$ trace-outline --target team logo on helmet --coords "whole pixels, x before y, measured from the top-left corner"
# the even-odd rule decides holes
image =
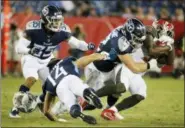
[[[49,10],[47,6],[43,8],[42,12],[45,17],[49,12]]]
[[[130,20],[129,20],[126,26],[127,27],[127,31],[132,32],[133,32],[135,28],[134,29],[134,25],[132,21]]]

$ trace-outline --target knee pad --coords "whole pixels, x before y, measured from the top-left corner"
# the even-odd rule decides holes
[[[139,94],[136,94],[134,95],[137,100],[140,101],[145,99],[145,97]]]
[[[77,104],[75,105],[73,105],[70,109],[70,115],[74,118],[76,118],[80,116],[81,112],[81,107]]]
[[[118,94],[126,92],[126,88],[124,84],[125,83],[118,82],[116,86],[116,91]]]

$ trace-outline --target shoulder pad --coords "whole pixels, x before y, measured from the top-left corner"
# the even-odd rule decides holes
[[[37,29],[41,29],[41,21],[39,20],[32,20],[34,21],[29,21],[26,25],[26,30],[32,30]]]
[[[71,33],[71,30],[68,25],[64,24],[61,26],[61,31],[63,31]]]
[[[118,41],[118,47],[121,52],[123,52],[128,49],[128,48],[130,45],[130,44],[127,39],[123,36],[119,38]]]

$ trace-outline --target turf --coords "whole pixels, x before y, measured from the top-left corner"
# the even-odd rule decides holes
[[[106,121],[100,117],[101,110],[89,111],[85,112],[97,118],[98,124],[94,126],[112,127],[114,126],[125,127],[134,127],[138,126],[143,127],[153,126],[157,127],[161,127],[165,126],[170,127],[184,127],[184,80],[176,80],[171,78],[167,78],[153,79],[146,77],[145,80],[147,84],[148,92],[147,99],[131,109],[121,112],[125,119],[121,121]],[[2,115],[1,126],[4,127],[67,127],[72,126],[76,127],[78,126],[83,127],[81,126],[89,127],[91,126],[78,119],[73,119],[67,114],[62,117],[68,120],[68,122],[64,123],[52,122],[48,121],[44,116],[40,114],[38,110],[34,111],[33,113],[27,114],[21,114],[22,118],[20,119],[11,119],[7,116],[12,105],[12,99],[14,92],[18,91],[18,86],[22,83],[24,79],[20,78],[7,77],[2,79],[1,84],[1,117]],[[39,94],[41,90],[40,82],[36,82],[38,83],[33,87],[31,91],[35,94]],[[125,97],[129,95],[128,92],[121,97]],[[103,102],[106,100],[102,98]]]

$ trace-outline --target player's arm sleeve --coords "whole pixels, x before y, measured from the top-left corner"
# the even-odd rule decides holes
[[[123,55],[129,53],[131,53],[133,49],[130,44],[125,37],[122,37],[118,39],[117,45],[114,45],[114,47],[118,54]]]
[[[72,49],[73,48],[79,49],[83,51],[87,51],[88,49],[88,45],[85,41],[81,40],[78,39],[73,36],[72,36],[68,39],[68,43]]]
[[[29,54],[27,53],[31,50],[27,47],[31,44],[30,43],[32,42],[24,37],[21,37],[18,41],[17,46],[16,44],[15,49],[16,53],[21,54]]]
[[[169,51],[168,55],[167,64],[168,65],[173,65],[175,56],[175,49],[173,44],[172,48],[173,47],[172,51]]]
[[[123,54],[125,55],[118,55],[118,56],[122,63],[124,63],[131,71],[135,73],[139,73],[144,72],[148,70],[147,63],[141,62],[135,62],[133,58],[128,54]]]
[[[56,121],[57,120],[55,116],[51,114],[50,109],[50,107],[54,98],[54,96],[47,91],[46,94],[44,102],[44,109],[43,107],[44,115],[51,121]]]

